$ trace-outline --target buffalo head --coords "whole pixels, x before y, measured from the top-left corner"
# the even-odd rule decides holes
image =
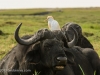
[[[72,28],[74,33],[75,33],[74,39],[70,42],[68,42],[66,37],[60,30],[52,31],[51,31],[47,29],[42,29],[40,30],[31,37],[32,38],[27,39],[23,39],[18,36],[18,34],[21,24],[17,27],[17,28],[15,32],[15,38],[18,43],[22,45],[33,45],[33,44],[37,46],[38,45],[34,43],[40,42],[39,43],[38,46],[39,44],[38,48],[33,48],[30,52],[27,53],[28,56],[26,56],[26,59],[29,55],[30,56],[31,62],[32,63],[33,61],[32,60],[36,59],[34,55],[34,51],[36,51],[33,49],[39,50],[35,52],[37,52],[37,54],[35,54],[36,55],[38,55],[38,59],[40,59],[43,65],[44,65],[50,68],[53,67],[55,67],[57,69],[63,69],[66,64],[67,60],[67,58],[64,51],[65,47],[64,46],[65,44],[68,48],[69,47],[75,46],[74,45],[77,41],[77,35],[76,31]]]
[[[74,33],[75,33],[73,40],[69,42],[67,40],[66,36],[63,33],[63,32],[59,30],[51,31],[47,29],[42,29],[37,32],[34,35],[26,37],[26,36],[22,38],[19,37],[19,30],[21,25],[23,24],[22,23],[17,28],[15,32],[15,40],[18,42],[18,45],[13,48],[12,51],[9,52],[9,54],[5,57],[6,58],[7,56],[10,57],[8,59],[5,59],[2,61],[2,67],[1,68],[5,68],[5,66],[8,68],[12,70],[12,69],[19,69],[19,70],[23,70],[23,69],[26,70],[26,69],[30,69],[31,70],[31,72],[27,72],[27,73],[26,72],[21,72],[20,74],[18,71],[17,73],[10,73],[14,75],[17,74],[17,75],[20,75],[21,74],[21,75],[33,75],[34,72],[35,72],[35,69],[36,71],[40,72],[40,75],[46,74],[45,75],[53,75],[53,74],[55,71],[64,69],[65,66],[66,66],[67,63],[69,63],[69,62],[72,63],[73,60],[73,58],[70,58],[70,57],[73,57],[73,55],[69,51],[68,56],[66,56],[65,51],[66,48],[65,47],[69,48],[69,47],[73,47],[77,41],[77,34],[76,31],[72,28]],[[10,62],[9,60],[12,60],[13,62]],[[3,61],[6,61],[6,63],[4,62]],[[12,57],[12,54],[13,54],[13,57]],[[11,64],[12,66],[10,67]],[[8,56],[8,55],[10,55],[10,56]],[[71,60],[72,60],[72,61]],[[5,65],[4,65],[5,64]],[[52,74],[51,74],[52,73]]]
[[[73,39],[74,35],[74,33],[72,27],[76,30],[78,34],[78,38],[80,38],[82,34],[82,30],[80,26],[78,24],[72,23],[67,23],[62,27],[62,31],[64,31],[66,36],[67,36],[69,41],[71,41]]]
[[[78,42],[77,40],[76,46],[79,46],[83,48],[90,48],[94,49],[93,46],[86,37],[84,37],[82,33],[82,29],[81,26],[75,23],[66,23],[62,28],[61,30],[63,31],[68,38],[67,37],[68,41],[71,41],[73,39],[74,35],[74,33],[72,27],[77,31],[78,37],[77,36]]]

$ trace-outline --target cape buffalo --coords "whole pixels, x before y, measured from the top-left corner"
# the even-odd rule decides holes
[[[76,45],[77,46],[79,46],[83,48],[90,48],[94,49],[93,46],[86,37],[84,37],[82,33],[82,29],[78,24],[74,23],[66,23],[62,28],[61,30],[65,32],[65,34],[68,38],[69,42],[70,41],[72,40],[74,35],[73,31],[71,27],[72,27],[77,31],[78,35],[78,41]]]
[[[55,74],[57,70],[62,70],[66,66],[67,62],[70,62],[71,64],[71,61],[68,61],[73,59],[69,57],[73,56],[71,55],[70,54],[66,56],[65,52],[64,52],[66,48],[64,46],[68,47],[72,47],[76,42],[77,38],[77,33],[73,30],[75,32],[75,36],[73,40],[71,42],[67,42],[67,40],[63,33],[62,32],[58,30],[59,31],[51,31],[47,29],[42,29],[35,33],[34,35],[30,36],[26,36],[22,38],[20,38],[18,34],[19,32],[20,26],[23,24],[21,23],[17,28],[15,32],[15,38],[18,43],[18,45],[17,45],[3,58],[0,62],[0,75],[32,75],[36,73],[36,72],[40,74],[38,75],[53,75]]]
[[[73,46],[75,47],[67,48],[65,49],[67,50],[73,54],[74,56],[74,62],[73,63],[75,64],[70,64],[70,66],[69,65],[65,65],[67,66],[62,70],[57,72],[57,75],[94,75],[93,73],[95,73],[95,75],[96,75],[100,75],[100,62],[98,54],[92,49],[90,48],[82,48],[78,46]],[[71,72],[67,72],[67,71],[69,67],[71,68],[70,71]],[[65,50],[66,55],[68,55],[68,52],[67,54]],[[81,67],[82,69],[80,72]],[[91,68],[92,66],[92,70]]]
[[[74,47],[74,46],[77,42],[78,35],[77,34],[76,30],[72,27],[74,34],[73,38],[74,37],[72,41],[68,42],[67,38],[65,36],[62,31],[59,30],[51,31],[47,29],[42,29],[37,32],[33,35],[26,36],[22,38],[19,37],[19,31],[21,24],[17,27],[17,28],[15,32],[15,39],[18,43],[19,44],[15,46],[0,62],[0,75],[32,75],[36,73],[36,72],[40,75],[83,75],[83,72],[86,75],[93,75],[94,71],[93,67],[92,67],[88,58],[89,58],[87,52],[86,53],[84,52],[86,48],[83,50],[82,48],[78,47]],[[93,58],[94,54],[91,58]],[[88,50],[90,50],[89,48]],[[93,49],[92,51],[94,51]]]
[[[82,31],[81,27],[77,24],[73,23],[69,23],[65,24],[62,28],[62,30],[66,37],[67,35],[68,39],[67,37],[68,41],[71,41],[73,38],[74,32],[73,34],[72,26],[78,33],[78,42],[76,44],[77,47],[81,47],[78,49],[81,50],[81,51],[88,59],[94,71],[96,71],[96,75],[100,75],[100,68],[99,70],[100,64],[99,57],[97,53],[96,54],[96,50],[95,52],[93,46],[87,39],[88,38],[86,38],[82,35]]]

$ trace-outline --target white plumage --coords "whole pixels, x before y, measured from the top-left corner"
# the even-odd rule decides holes
[[[47,18],[48,22],[48,26],[51,31],[56,30],[61,30],[58,22],[55,20],[54,19],[52,16],[48,16]]]

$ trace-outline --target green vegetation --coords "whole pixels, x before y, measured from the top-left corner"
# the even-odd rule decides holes
[[[61,27],[66,23],[71,22],[77,23],[78,24],[82,27],[83,33],[88,39],[93,45],[98,54],[100,55],[100,45],[99,47],[100,43],[100,8],[72,8],[60,9],[56,8],[58,9],[21,9],[17,10],[19,9],[13,10],[0,10],[0,29],[3,33],[4,34],[0,35],[0,58],[1,58],[8,52],[17,44],[14,38],[14,32],[19,23],[21,23],[22,21],[23,24],[20,30],[20,36],[22,36],[26,34],[32,34],[42,28],[48,28],[47,23],[48,22],[44,21],[48,15],[52,15],[59,23]],[[48,14],[42,15],[35,15],[33,14],[39,13],[41,12],[49,12]],[[88,36],[84,34],[88,33],[86,34],[93,34]]]
[[[33,75],[39,75],[40,73],[41,72],[37,72],[35,69],[35,74]]]
[[[81,69],[83,75],[85,75],[83,70],[81,66],[79,65],[80,70]]]

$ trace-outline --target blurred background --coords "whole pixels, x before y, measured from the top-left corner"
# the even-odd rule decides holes
[[[100,0],[65,0],[0,0],[0,58],[1,58],[13,48],[17,43],[14,38],[14,32],[17,26],[21,23],[23,24],[20,30],[20,36],[33,34],[40,29],[44,28],[48,28],[47,23],[45,20],[48,15],[52,15],[59,23],[61,27],[65,24],[69,22],[73,22],[79,24],[82,28],[83,35],[92,43],[94,47],[96,52],[100,55],[100,20]]]

